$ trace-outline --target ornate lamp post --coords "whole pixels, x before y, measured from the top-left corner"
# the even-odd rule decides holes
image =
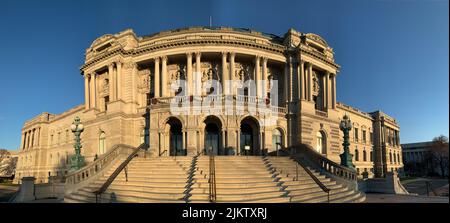
[[[344,141],[342,145],[344,146],[344,152],[340,155],[341,161],[341,165],[354,169],[354,164],[353,166],[352,159],[353,155],[349,153],[349,144],[350,146],[349,139],[349,131],[351,130],[352,126],[351,122],[348,116],[346,115],[344,115],[343,119],[340,124],[340,129],[343,131],[344,135]]]
[[[75,155],[71,157],[71,170],[77,170],[81,168],[85,165],[85,160],[83,156],[81,154],[81,148],[82,148],[80,136],[84,129],[84,127],[82,123],[81,124],[80,119],[77,115],[77,117],[75,117],[74,121],[70,127],[75,136],[75,142],[74,146],[75,150]]]

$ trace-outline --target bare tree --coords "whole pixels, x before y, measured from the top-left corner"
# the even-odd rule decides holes
[[[433,145],[431,148],[431,155],[433,162],[437,164],[439,166],[441,173],[441,177],[445,177],[447,173],[448,176],[449,153],[449,142],[447,137],[443,135],[439,136],[434,138],[433,141]]]
[[[0,176],[9,177],[13,175],[15,171],[17,160],[17,158],[12,158],[10,152],[4,149],[0,149]]]

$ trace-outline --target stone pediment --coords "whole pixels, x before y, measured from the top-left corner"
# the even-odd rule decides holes
[[[325,47],[328,47],[328,44],[327,43],[323,38],[316,34],[310,33],[306,34],[306,36],[307,38],[319,43]]]

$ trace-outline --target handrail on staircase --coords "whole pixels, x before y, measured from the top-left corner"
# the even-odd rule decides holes
[[[294,157],[291,157],[291,159],[295,160],[297,165],[300,165],[308,174],[322,190],[326,193],[327,193],[327,198],[329,204],[330,202],[330,193],[331,189],[327,188],[317,177],[317,176],[313,174],[311,170],[301,162]],[[298,174],[298,170],[297,169],[297,174]],[[297,176],[297,181],[298,179],[298,175]]]
[[[336,176],[350,182],[357,182],[356,174],[356,170],[346,167],[334,162],[326,157],[325,157],[317,152],[311,147],[307,145],[303,145],[301,146],[296,146],[289,148],[297,155],[301,154],[305,156],[309,161],[315,164],[322,170],[327,172],[332,175]]]
[[[215,162],[214,155],[212,149],[210,149],[209,152],[209,192],[209,201],[214,203],[217,199],[216,192],[216,188],[215,169]]]
[[[111,175],[106,181],[100,188],[93,192],[95,195],[96,199],[96,203],[98,203],[99,199],[100,197],[101,199],[101,194],[105,192],[106,190],[114,180],[120,173],[129,163],[134,157],[138,156],[138,152],[141,150],[146,150],[149,146],[146,144],[144,143],[139,146],[135,148],[133,152],[128,156],[126,160],[119,165],[119,166]]]
[[[167,153],[167,150],[165,150],[161,152],[160,151],[159,156],[165,155],[163,154]]]

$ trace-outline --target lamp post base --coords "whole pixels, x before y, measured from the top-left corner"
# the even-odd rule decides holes
[[[354,156],[347,151],[344,151],[340,156],[341,161],[341,165],[342,165],[349,168],[354,169],[354,164],[352,162],[352,157]]]
[[[71,157],[71,170],[74,171],[78,170],[85,166],[85,161],[84,157],[79,154],[75,154],[75,155]]]

